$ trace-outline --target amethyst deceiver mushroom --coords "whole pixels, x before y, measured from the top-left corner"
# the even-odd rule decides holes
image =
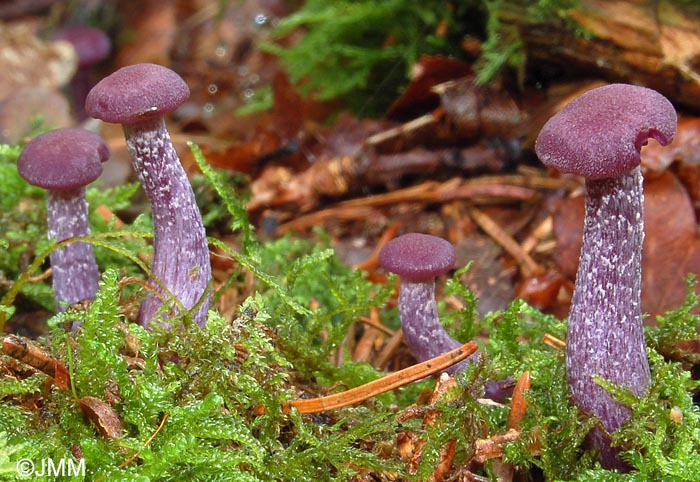
[[[414,357],[420,362],[433,358],[463,345],[448,334],[439,319],[435,297],[435,278],[448,272],[454,267],[456,257],[453,246],[448,241],[435,236],[418,233],[407,233],[391,240],[379,252],[379,263],[382,268],[400,276],[399,299],[399,314],[404,338]],[[460,371],[477,355],[472,355],[468,358],[444,371],[451,373]]]
[[[122,124],[134,169],[151,205],[154,227],[154,251],[152,275],[188,310],[201,303],[192,315],[195,322],[201,326],[205,326],[210,296],[206,289],[211,280],[211,269],[208,246],[204,227],[191,185],[174,148],[165,125],[164,115],[173,111],[189,98],[189,88],[178,74],[163,66],[152,64],[137,64],[122,68],[100,81],[89,93],[86,102],[86,113],[105,122]],[[157,281],[153,292],[149,293],[141,306],[138,318],[140,324],[147,326],[169,297]]]
[[[645,394],[651,378],[646,354],[641,307],[641,261],[643,237],[643,198],[640,150],[652,137],[662,145],[670,144],[675,134],[677,118],[674,108],[664,96],[648,88],[623,84],[613,84],[591,90],[572,101],[544,125],[535,144],[536,154],[544,164],[562,171],[585,177],[586,192],[583,243],[569,317],[566,350],[566,363],[569,391],[575,403],[581,410],[598,418],[601,425],[592,431],[590,439],[600,451],[602,465],[612,468],[624,468],[614,450],[610,448],[608,434],[619,428],[631,414],[629,408],[618,403],[592,379],[596,375],[626,388],[639,397]]]
[[[71,88],[75,115],[78,121],[84,121],[87,117],[84,106],[87,95],[93,85],[91,68],[108,57],[112,47],[111,40],[103,30],[95,27],[81,25],[64,28],[55,35],[56,40],[63,40],[71,43],[77,55],[78,61],[77,70],[71,81]]]
[[[57,242],[70,238],[88,235],[90,231],[88,223],[88,206],[85,196],[85,186],[98,178],[102,171],[102,163],[110,158],[110,150],[104,140],[95,133],[80,128],[64,128],[48,132],[34,138],[25,146],[18,159],[17,164],[19,174],[31,184],[47,190],[48,238]],[[51,252],[52,282],[58,311],[64,311],[68,305],[81,301],[94,299],[100,276],[91,244],[77,241]]]

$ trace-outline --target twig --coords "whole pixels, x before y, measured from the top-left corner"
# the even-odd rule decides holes
[[[519,264],[523,273],[526,278],[540,271],[540,267],[528,253],[506,232],[489,216],[480,210],[474,207],[468,207],[468,212],[470,216],[480,228],[490,236],[510,254]]]
[[[477,350],[477,345],[473,342],[468,342],[460,347],[434,358],[393,373],[382,378],[343,392],[319,398],[295,400],[284,403],[282,407],[283,413],[288,413],[293,407],[303,414],[309,414],[332,410],[359,403],[368,399],[439,372],[453,365],[466,358]]]
[[[370,271],[376,269],[378,266],[379,253],[385,244],[393,238],[394,238],[400,226],[400,222],[395,222],[385,229],[377,243],[371,255],[363,261],[354,266],[355,268],[366,271]]]
[[[389,338],[382,349],[377,356],[374,362],[374,367],[380,370],[384,369],[390,359],[397,348],[403,341],[403,334],[401,329],[399,329]]]
[[[564,341],[559,339],[548,333],[545,333],[542,339],[543,343],[558,349],[564,349],[566,345]]]
[[[124,468],[138,458],[146,447],[151,443],[164,426],[166,422],[169,417],[169,413],[165,413],[158,427],[151,436],[147,439],[139,450],[127,460],[118,466],[120,468]]]

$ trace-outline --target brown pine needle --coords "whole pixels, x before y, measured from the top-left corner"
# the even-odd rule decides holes
[[[548,345],[558,349],[562,349],[565,348],[566,344],[564,341],[548,333],[544,333],[542,341],[544,341],[542,342]]]
[[[528,277],[541,271],[541,269],[531,256],[522,248],[518,242],[502,229],[492,218],[482,211],[471,206],[468,210],[469,215],[480,228],[490,236],[512,256],[513,256],[520,266],[524,276]]]
[[[166,422],[169,417],[169,413],[165,413],[158,427],[150,437],[146,440],[141,448],[133,455],[129,459],[122,463],[117,467],[123,468],[130,464],[138,458],[146,447],[151,443],[164,426]]]
[[[456,349],[434,358],[388,375],[382,378],[343,392],[319,398],[294,400],[283,404],[282,411],[288,414],[293,407],[303,414],[318,413],[356,404],[391,390],[418,380],[439,372],[466,358],[477,350],[477,345],[473,342],[469,342]]]

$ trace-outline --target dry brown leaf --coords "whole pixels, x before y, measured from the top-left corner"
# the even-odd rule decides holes
[[[119,438],[123,435],[124,429],[123,423],[114,409],[109,404],[98,398],[90,396],[84,396],[79,401],[79,406],[88,419],[92,422],[95,427],[102,436],[107,439],[114,439]]]
[[[652,179],[645,180],[645,235],[642,267],[642,311],[653,316],[678,307],[685,298],[685,276],[689,273],[700,273],[700,242],[696,235],[696,224],[694,211],[688,194],[676,177],[668,171]],[[583,229],[584,197],[563,200],[554,215],[554,228],[557,245],[554,257],[560,271],[571,279],[575,279]]]

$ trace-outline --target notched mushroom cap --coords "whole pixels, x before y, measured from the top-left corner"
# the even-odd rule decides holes
[[[611,84],[590,90],[572,101],[546,123],[539,134],[535,146],[536,153],[544,164],[564,172],[579,175],[591,179],[601,179],[618,177],[641,164],[640,149],[647,144],[649,138],[654,138],[662,145],[667,145],[672,141],[676,131],[677,115],[671,103],[663,95],[649,88],[625,84]]]
[[[408,233],[389,241],[382,249],[379,254],[379,264],[384,269],[407,279],[418,281],[427,280],[446,273],[454,267],[456,256],[452,244],[441,238],[430,235],[418,233]]]
[[[17,165],[19,174],[31,184],[45,189],[58,190],[76,189],[85,186],[99,177],[102,172],[102,163],[108,160],[110,156],[109,148],[103,139],[99,135],[87,130],[78,128],[63,128],[47,132],[33,139],[27,144],[18,158]]]
[[[160,65],[144,63],[123,67],[100,81],[90,92],[87,97],[85,106],[86,112],[89,116],[111,123],[124,124],[133,124],[144,120],[150,117],[161,116],[175,110],[189,98],[190,92],[189,88],[183,79],[176,73],[170,69]]]

